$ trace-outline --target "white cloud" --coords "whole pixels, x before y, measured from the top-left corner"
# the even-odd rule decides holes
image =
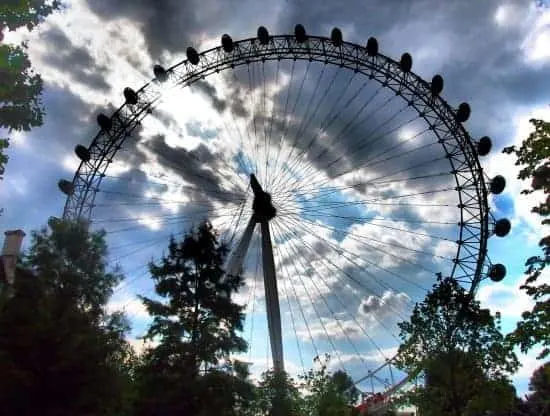
[[[540,8],[532,11],[529,21],[530,28],[521,46],[528,63],[538,66],[546,64],[550,62],[550,8]]]
[[[508,195],[514,202],[514,217],[511,219],[512,225],[525,224],[529,227],[524,231],[526,236],[537,242],[543,235],[544,231],[540,224],[541,218],[531,212],[532,207],[538,204],[542,196],[539,192],[528,195],[522,195],[521,190],[530,188],[530,182],[517,180],[517,176],[521,168],[515,165],[515,156],[503,154],[500,149],[495,149],[486,165],[486,170],[491,177],[499,174],[504,176],[507,183],[504,195]],[[550,107],[546,105],[543,107],[538,107],[525,109],[521,108],[517,110],[516,116],[514,118],[515,131],[512,136],[513,140],[507,145],[514,145],[518,148],[533,130],[533,125],[528,121],[532,118],[550,120]]]
[[[488,281],[480,287],[477,293],[477,299],[481,302],[482,306],[490,309],[493,313],[500,312],[503,318],[519,319],[524,311],[530,310],[533,305],[531,299],[520,287],[525,278],[521,277],[517,279],[511,279],[512,281],[516,280],[515,285],[507,285],[503,283],[495,283]]]
[[[123,312],[127,314],[131,319],[146,319],[151,318],[147,311],[143,303],[137,298],[133,296],[127,296],[117,300],[112,300],[108,303],[107,308],[109,312]]]

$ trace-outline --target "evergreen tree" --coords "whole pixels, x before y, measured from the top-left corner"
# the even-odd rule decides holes
[[[242,277],[225,275],[222,267],[228,251],[226,246],[218,242],[217,236],[208,222],[192,230],[179,242],[171,238],[167,253],[158,264],[150,263],[150,269],[155,285],[156,294],[164,300],[156,300],[145,297],[141,298],[153,320],[145,338],[158,341],[158,346],[146,352],[143,365],[138,375],[140,396],[137,407],[139,414],[200,414],[212,401],[221,379],[230,376],[229,366],[225,366],[231,353],[246,351],[247,344],[237,333],[242,330],[244,317],[241,306],[234,303],[231,297],[242,285]],[[228,383],[228,388],[236,384]]]

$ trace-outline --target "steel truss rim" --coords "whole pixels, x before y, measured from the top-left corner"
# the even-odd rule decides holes
[[[464,264],[475,263],[475,267],[470,266],[470,290],[473,294],[484,275],[484,269],[487,261],[487,240],[489,236],[489,224],[488,191],[484,174],[471,137],[462,124],[456,120],[456,111],[439,95],[430,95],[430,84],[412,71],[403,72],[398,62],[383,54],[369,55],[365,47],[347,41],[336,47],[329,37],[309,36],[305,42],[299,42],[294,35],[271,35],[267,44],[261,44],[257,38],[249,38],[234,42],[234,51],[227,53],[221,45],[199,53],[199,62],[196,66],[186,58],[166,70],[169,86],[185,88],[214,73],[261,61],[286,60],[307,60],[342,67],[368,76],[395,93],[411,95],[412,106],[430,127],[442,146],[452,168],[460,207],[459,240],[451,275],[455,276],[458,266],[464,270]],[[136,91],[140,100],[134,105],[124,103],[110,117],[114,127],[108,132],[101,130],[97,133],[88,149],[92,156],[89,161],[81,161],[72,181],[74,190],[67,198],[63,214],[63,218],[91,220],[95,198],[106,170],[125,140],[162,98],[162,93],[158,90],[159,80],[153,79]],[[465,228],[472,224],[476,225],[470,237],[463,240]],[[367,377],[375,375],[380,369],[394,361],[394,357],[373,371]],[[466,251],[464,258],[458,259]]]

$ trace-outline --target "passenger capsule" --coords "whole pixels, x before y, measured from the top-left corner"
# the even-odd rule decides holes
[[[336,47],[340,47],[342,45],[343,41],[343,36],[341,30],[338,28],[336,27],[332,29],[331,36],[331,40]]]
[[[78,144],[75,148],[75,152],[77,156],[80,160],[84,162],[88,162],[91,158],[91,156],[89,151],[85,146]]]
[[[223,48],[226,53],[229,53],[233,51],[234,50],[234,46],[232,38],[227,34],[224,34],[221,39],[221,43]]]
[[[430,87],[431,91],[433,95],[438,95],[442,92],[444,84],[444,81],[441,75],[437,74],[432,79]]]
[[[376,56],[378,53],[378,42],[376,38],[372,37],[370,37],[367,42],[367,47],[366,45],[367,52],[369,56]]]
[[[155,65],[153,69],[154,75],[157,80],[161,82],[163,82],[167,80],[168,76],[167,72],[165,69],[165,68],[160,65]]]
[[[495,234],[499,237],[503,237],[507,235],[510,232],[511,228],[511,224],[509,220],[505,218],[503,218],[496,221],[494,230]]]
[[[408,53],[404,53],[401,57],[400,64],[401,70],[406,73],[410,72],[412,68],[412,56]]]
[[[109,117],[102,113],[97,116],[97,120],[98,124],[102,130],[106,131],[110,131],[113,125],[112,121]]]
[[[471,111],[469,104],[465,103],[461,103],[458,108],[456,115],[456,117],[457,121],[462,123],[467,121],[469,118]]]
[[[126,87],[123,92],[125,98],[125,102],[128,104],[133,105],[137,104],[138,100],[138,94],[132,89],[128,87]]]
[[[269,40],[269,33],[267,29],[263,26],[260,26],[257,31],[257,36],[260,42],[260,44],[264,45],[268,44]]]
[[[192,47],[188,47],[186,52],[187,56],[188,59],[191,64],[196,65],[199,63],[199,56],[197,51]]]
[[[74,187],[73,183],[67,180],[63,179],[62,179],[58,181],[58,186],[61,191],[65,194],[69,196],[74,192]]]
[[[486,156],[490,152],[492,147],[492,143],[491,139],[487,136],[485,136],[481,138],[477,144],[477,151],[478,155],[482,156]]]
[[[306,31],[303,25],[299,24],[298,23],[295,27],[295,37],[298,42],[301,43],[305,42],[307,40],[307,36]]]
[[[490,190],[492,194],[498,194],[502,193],[505,188],[506,184],[506,181],[504,177],[500,175],[496,175],[491,181],[490,186]]]
[[[503,280],[506,275],[506,267],[502,264],[495,264],[490,267],[489,274],[490,279],[495,282],[499,282]]]

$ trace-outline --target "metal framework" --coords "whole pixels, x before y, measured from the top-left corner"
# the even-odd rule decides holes
[[[221,46],[197,54],[194,59],[187,59],[166,70],[165,77],[155,78],[137,91],[137,101],[133,104],[125,103],[110,116],[110,127],[101,129],[88,148],[90,160],[83,160],[74,176],[64,209],[64,218],[91,220],[95,197],[107,169],[126,139],[161,99],[166,88],[187,87],[211,74],[260,61],[275,60],[307,60],[342,67],[374,80],[398,95],[423,118],[443,148],[454,175],[460,210],[459,234],[457,241],[457,251],[451,274],[456,279],[470,286],[470,290],[474,292],[480,281],[487,276],[487,240],[492,232],[492,217],[489,212],[487,198],[488,192],[486,180],[477,155],[475,143],[457,118],[457,111],[438,95],[432,93],[430,84],[411,71],[404,70],[398,61],[379,53],[370,53],[364,46],[347,42],[335,42],[328,37],[309,36],[304,40],[292,35],[269,36],[267,41],[254,38],[233,42],[231,52]],[[283,356],[275,274],[268,221],[259,221],[253,217],[250,221],[233,257],[228,264],[228,273],[239,273],[256,224],[261,224],[265,283],[267,298],[277,303],[277,311],[272,310],[269,320],[274,366],[283,369]],[[377,369],[366,377],[376,377]],[[392,365],[390,361],[383,365]]]

